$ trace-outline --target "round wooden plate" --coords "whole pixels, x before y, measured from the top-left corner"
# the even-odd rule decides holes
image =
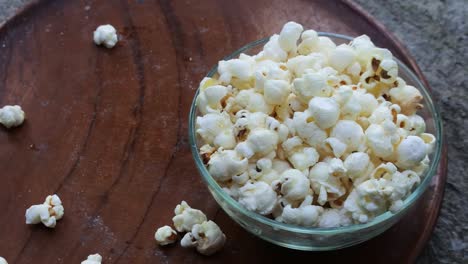
[[[377,45],[386,47],[424,79],[417,66],[399,42],[372,18],[350,1],[209,0],[159,1],[85,1],[58,0],[54,1],[36,1],[0,28],[0,104],[20,104],[28,115],[24,126],[9,131],[0,129],[0,254],[11,263],[79,263],[92,253],[101,253],[105,263],[196,263],[200,262],[225,263],[269,262],[302,260],[336,262],[357,260],[361,263],[407,263],[415,259],[429,238],[439,211],[446,174],[446,154],[441,163],[439,173],[421,200],[401,222],[377,238],[357,246],[333,252],[301,252],[278,247],[252,236],[231,220],[217,205],[208,192],[196,170],[188,145],[187,127],[189,107],[200,80],[218,60],[245,44],[277,32],[287,20],[301,22],[306,28],[352,35],[368,34]],[[157,247],[153,237],[156,227],[171,223],[174,207],[183,199],[194,207],[201,209],[223,229],[228,238],[224,250],[209,258],[198,255],[195,251],[175,245],[164,248]],[[45,196],[56,192],[62,198],[66,213],[55,229],[24,225],[25,208],[43,201]],[[91,34],[97,26],[109,22],[118,29],[122,39],[114,49],[110,50],[94,45]]]

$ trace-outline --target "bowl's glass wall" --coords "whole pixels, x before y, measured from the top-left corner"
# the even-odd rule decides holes
[[[369,223],[336,228],[309,228],[280,223],[245,209],[222,190],[213,178],[209,174],[203,163],[198,151],[200,144],[195,132],[195,120],[198,115],[195,103],[197,92],[193,101],[189,119],[189,136],[192,153],[198,169],[214,198],[228,215],[248,231],[272,243],[290,248],[304,250],[331,250],[350,246],[367,240],[385,231],[399,220],[415,202],[427,188],[437,169],[441,151],[442,127],[440,121],[440,115],[433,102],[428,91],[413,73],[403,64],[398,61],[399,67],[399,75],[410,85],[414,86],[420,90],[424,97],[424,109],[417,113],[426,120],[427,132],[435,135],[437,139],[435,150],[430,156],[431,163],[423,178],[422,182],[412,194],[405,200],[405,204],[401,211],[395,213],[387,212],[377,217]],[[243,47],[224,59],[237,58],[241,52],[252,55],[259,52],[268,40],[266,37]],[[336,44],[347,43],[352,39],[346,36],[328,33],[319,33],[319,35],[330,37]],[[216,66],[206,75],[211,78],[216,72]]]

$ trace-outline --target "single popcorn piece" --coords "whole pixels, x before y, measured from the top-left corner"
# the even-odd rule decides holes
[[[95,30],[93,35],[93,39],[96,45],[103,45],[107,48],[109,48],[109,49],[114,47],[118,41],[117,31],[116,30],[112,25],[108,24],[106,25],[101,25]]]
[[[232,150],[224,150],[221,148],[216,152],[212,154],[208,163],[208,170],[210,173],[216,180],[224,182],[230,180],[234,177],[243,173],[247,170],[248,164],[248,160],[245,158],[241,158],[236,151]]]
[[[0,257],[0,264],[8,264],[8,262],[6,261],[7,260],[2,257]]]
[[[155,239],[157,243],[158,244],[162,246],[163,246],[174,243],[177,239],[177,232],[171,228],[172,227],[165,225],[167,226],[165,226],[158,228],[155,234]]]
[[[279,46],[286,52],[295,51],[297,47],[297,42],[300,37],[303,30],[303,26],[299,24],[294,22],[287,22],[283,27],[279,35],[278,42],[279,42]]]
[[[388,49],[376,47],[368,36],[362,35],[347,43],[334,43],[331,38],[319,34],[313,30],[306,30],[297,22],[287,22],[279,33],[271,36],[258,54],[241,54],[236,58],[219,62],[217,72],[200,83],[196,104],[199,115],[196,120],[199,153],[208,172],[224,191],[246,209],[288,224],[329,228],[365,223],[388,211],[397,212],[406,206],[405,200],[418,185],[431,164],[432,153],[439,139],[426,131],[426,121],[417,113],[422,107],[422,93],[399,77],[399,64]],[[198,242],[195,235],[190,232],[180,242],[187,246],[196,246]],[[428,129],[433,130],[433,126],[428,124]]]
[[[92,254],[94,255],[89,255],[86,260],[82,261],[81,264],[101,264],[102,260],[102,256],[99,254]]]
[[[243,186],[239,190],[239,197],[238,202],[243,206],[249,210],[254,211],[262,215],[266,215],[270,214],[273,210],[277,200],[277,196],[275,192],[270,185],[264,182],[260,181],[255,182],[249,181]]]
[[[7,105],[0,109],[0,123],[9,129],[10,128],[14,127],[19,126],[23,123],[25,118],[25,114],[21,107],[17,105],[11,106],[12,105]]]
[[[306,196],[311,194],[310,184],[309,180],[301,171],[294,169],[290,169],[283,172],[279,181],[273,183],[272,185],[276,185],[280,186],[280,191],[283,196],[284,197],[289,200],[303,200]]]
[[[318,220],[320,215],[324,209],[320,206],[312,205],[312,196],[307,196],[298,208],[294,208],[289,204],[285,206],[280,217],[276,218],[276,220],[285,223],[308,227],[315,226]]]
[[[200,224],[208,219],[205,215],[201,210],[191,208],[185,201],[182,201],[181,204],[177,205],[174,211],[176,215],[172,218],[174,225],[175,229],[179,232],[186,232],[191,231],[193,226],[196,224]]]
[[[56,194],[48,196],[43,204],[34,205],[27,209],[25,216],[26,220],[26,224],[37,224],[42,222],[46,227],[53,228],[56,226],[56,222],[62,218],[64,214],[64,208],[60,199]]]
[[[213,254],[222,249],[226,241],[226,237],[219,227],[216,223],[210,220],[211,221],[204,221],[203,223],[194,225],[191,231],[185,234],[185,235],[181,241],[181,247],[196,247],[197,251],[202,254],[208,256]]]

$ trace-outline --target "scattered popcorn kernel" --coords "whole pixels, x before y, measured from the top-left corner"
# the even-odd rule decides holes
[[[61,200],[56,194],[48,196],[43,204],[34,205],[27,209],[25,214],[26,220],[26,224],[37,224],[42,222],[44,225],[50,228],[54,228],[56,226],[56,222],[62,218],[64,214],[64,209]]]
[[[81,264],[101,264],[102,260],[102,258],[100,254],[92,254],[94,255],[89,255],[86,260],[82,261]]]
[[[158,244],[162,246],[174,243],[177,239],[177,232],[171,228],[172,227],[165,225],[167,226],[165,226],[158,228],[155,234],[155,239],[157,243]]]
[[[191,231],[193,226],[196,224],[200,224],[208,219],[205,215],[201,210],[191,208],[185,201],[182,201],[181,204],[177,205],[174,211],[176,215],[172,218],[174,225],[175,229],[179,232],[186,232]]]
[[[23,123],[25,118],[25,114],[21,107],[17,105],[12,106],[8,105],[7,105],[0,109],[0,123],[3,125],[7,128],[9,128],[19,126]]]
[[[116,30],[112,25],[108,24],[106,25],[101,25],[95,30],[93,35],[93,39],[96,45],[103,45],[107,48],[109,48],[109,49],[114,47],[118,41],[117,31]]]
[[[222,249],[226,241],[226,237],[219,227],[216,223],[210,220],[211,221],[204,221],[203,223],[194,225],[191,231],[185,234],[185,235],[181,241],[181,247],[196,247],[197,251],[202,254],[208,256],[213,254]]]
[[[8,262],[6,261],[7,260],[2,257],[0,257],[0,264],[8,264]]]

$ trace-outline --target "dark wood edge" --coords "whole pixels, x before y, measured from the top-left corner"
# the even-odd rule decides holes
[[[0,32],[4,31],[10,25],[16,22],[17,18],[18,18],[23,15],[26,14],[35,8],[40,2],[44,2],[44,0],[30,0],[32,1],[23,6],[19,8],[18,9],[15,13],[15,14],[7,18],[4,22],[0,23]]]
[[[429,223],[418,241],[417,246],[410,257],[411,262],[414,262],[428,242],[436,225],[436,222],[439,216],[444,194],[446,179],[447,181],[447,147],[445,137],[443,134],[442,144],[441,158],[436,172],[442,179],[440,188],[441,192],[434,199],[434,203],[436,203],[436,212],[430,216],[430,218],[426,220]],[[368,22],[370,24],[374,26],[389,39],[390,39],[397,48],[401,50],[401,52],[407,59],[410,67],[430,91],[433,90],[414,59],[408,50],[396,36],[392,33],[381,23],[358,4],[351,0],[339,0],[343,3],[356,12],[363,16]]]

